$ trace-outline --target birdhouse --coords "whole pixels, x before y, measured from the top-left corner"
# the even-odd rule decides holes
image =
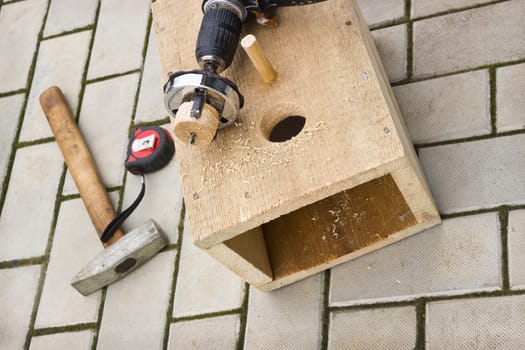
[[[277,79],[269,84],[262,80],[246,54],[239,48],[231,65],[223,74],[236,83],[245,101],[238,118],[231,126],[219,130],[213,142],[203,147],[177,142],[176,151],[184,193],[186,211],[195,244],[254,286],[265,291],[278,288],[380,248],[438,224],[440,220],[369,30],[354,0],[332,0],[308,5],[277,8],[279,27],[269,29],[249,21],[243,25],[243,35],[254,34],[277,73]],[[195,46],[202,16],[201,2],[182,0],[158,0],[153,3],[153,19],[164,76],[171,72],[196,69]]]

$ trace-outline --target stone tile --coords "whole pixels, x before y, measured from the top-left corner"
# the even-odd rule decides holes
[[[426,342],[428,350],[439,349],[525,349],[525,339],[524,335],[525,329],[525,295],[518,296],[496,297],[479,298],[432,302],[427,304],[426,319]]]
[[[146,175],[146,192],[144,197],[137,210],[125,221],[124,226],[125,232],[137,227],[149,219],[155,220],[167,235],[171,243],[176,243],[178,238],[178,229],[183,200],[182,189],[177,161],[173,158],[171,162],[164,168],[156,172]],[[136,198],[141,188],[141,177],[128,173],[127,176],[123,201],[123,208],[127,208]]]
[[[188,220],[185,218],[181,254],[174,301],[173,316],[180,317],[215,312],[234,309],[241,306],[244,288],[244,284],[237,276],[222,265],[199,248],[194,246]]]
[[[393,349],[414,349],[416,341],[416,315],[415,308],[411,306],[399,307],[341,312],[335,312],[330,315],[330,326],[328,340],[328,349],[373,349],[377,350],[382,349],[388,350]]]
[[[47,350],[64,349],[87,350],[91,349],[94,332],[89,330],[66,333],[61,333],[42,336],[32,337],[30,346],[30,350]]]
[[[124,165],[128,140],[128,130],[131,120],[139,75],[133,74],[87,85],[85,91],[79,118],[79,126],[95,161],[103,182],[108,187],[121,186],[125,170]],[[68,171],[63,193],[68,194],[79,193]]]
[[[473,72],[418,82],[394,87],[396,98],[413,142],[417,144],[447,140],[491,133],[490,108],[490,92],[488,70],[481,70]]]
[[[0,81],[0,93],[25,88],[27,83],[28,75],[36,47],[38,35],[42,25],[47,6],[47,0],[27,0],[3,6],[0,15],[0,49],[0,72],[2,72],[2,78]]]
[[[79,198],[61,203],[51,251],[50,258],[35,324],[36,328],[54,327],[72,324],[91,322],[97,322],[98,307],[100,300],[100,292],[98,291],[86,297],[77,292],[70,284],[71,279],[94,257],[102,251],[102,247],[84,206]]]
[[[525,269],[523,268],[525,265],[525,210],[517,210],[509,212],[508,236],[509,273],[511,287],[517,289],[525,289]]]
[[[58,184],[63,168],[62,155],[55,143],[46,143],[17,150],[3,209],[0,218],[0,261],[33,257],[44,255],[52,222]]]
[[[109,286],[105,302],[97,349],[162,349],[162,344],[171,289],[176,251],[169,251],[157,255],[138,269],[123,279]]]
[[[497,129],[499,132],[504,131],[508,131],[525,128],[525,64],[521,64],[507,67],[498,68],[496,80],[497,84]]]
[[[39,265],[0,270],[0,314],[3,314],[0,318],[0,348],[5,349],[22,349],[25,342],[26,336],[28,330],[36,292],[41,269]]]
[[[36,65],[32,86],[29,96],[20,137],[20,141],[30,141],[46,137],[51,137],[52,133],[45,116],[41,109],[39,101],[39,97],[42,92],[49,87],[54,85],[59,86],[64,94],[74,115],[78,105],[78,98],[81,87],[81,81],[87,57],[91,31],[85,31],[78,33],[43,41],[41,42]]]
[[[168,116],[167,110],[164,106],[164,102],[163,86],[167,79],[162,76],[160,60],[155,32],[152,28],[149,36],[147,53],[144,68],[141,84],[137,108],[135,120],[135,123],[156,121],[164,118]]]
[[[228,315],[226,316],[216,317],[200,319],[183,322],[179,322],[171,324],[168,348],[173,350],[178,349],[192,350],[203,349],[235,349],[239,332],[240,323],[238,315]]]
[[[93,25],[95,20],[95,15],[98,4],[98,0],[88,0],[78,1],[73,7],[70,0],[52,0],[50,6],[44,31],[44,37],[58,34],[80,28],[85,27],[89,25]]]
[[[419,157],[438,207],[441,213],[450,213],[494,207],[505,204],[525,203],[525,186],[523,186],[523,176],[525,169],[525,135],[517,135],[435,147],[424,148],[419,150]]]
[[[517,0],[500,3],[484,7],[414,22],[414,76],[420,77],[446,73],[499,62],[520,59],[525,57],[525,46],[523,40],[525,36],[525,26],[521,25],[525,16],[525,2]]]
[[[426,295],[448,295],[485,290],[495,290],[499,288],[501,279],[500,248],[500,239],[497,214],[489,213],[480,215],[463,217],[445,220],[441,225],[332,269],[330,295],[330,303],[337,306],[377,302],[407,300]]]
[[[125,7],[119,0],[107,0],[101,2],[101,6],[99,15],[94,44],[92,51],[90,64],[88,72],[88,79],[93,79],[99,77],[128,71],[140,68],[142,64],[142,55],[151,1],[149,0],[128,0]]]
[[[403,17],[405,10],[405,4],[403,0],[358,0],[358,4],[365,19],[368,25],[371,26],[387,23]]]
[[[391,82],[399,81],[406,78],[407,54],[407,28],[405,24],[372,31],[372,34],[382,62],[385,68],[388,77]]]
[[[416,18],[457,9],[465,8],[471,6],[490,2],[492,0],[448,0],[444,1],[426,0],[412,0],[411,17]]]
[[[0,177],[1,181],[0,184],[4,181],[4,177],[6,174],[9,160],[11,153],[12,144],[15,138],[17,125],[24,100],[24,95],[20,94],[3,98],[0,98]]]
[[[318,274],[309,278],[271,292],[262,292],[254,288],[250,288],[249,305],[246,330],[245,349],[320,349],[321,339],[322,285],[322,274]]]

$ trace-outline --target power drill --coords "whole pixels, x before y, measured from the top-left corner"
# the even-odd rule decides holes
[[[318,0],[204,0],[202,6],[203,16],[197,40],[195,54],[200,69],[189,71],[182,71],[171,74],[168,81],[164,87],[165,96],[164,100],[167,110],[174,119],[174,134],[180,139],[190,144],[203,145],[209,144],[215,137],[217,130],[232,124],[237,118],[239,111],[244,106],[244,99],[235,83],[219,74],[231,65],[239,42],[242,25],[248,18],[255,17],[258,23],[267,27],[276,27],[275,11],[276,7],[303,5],[324,1]]]

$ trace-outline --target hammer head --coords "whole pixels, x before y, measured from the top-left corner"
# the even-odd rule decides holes
[[[147,261],[168,244],[168,239],[153,220],[148,220],[138,228],[128,233],[95,257],[72,279],[71,285],[85,296],[125,276]]]

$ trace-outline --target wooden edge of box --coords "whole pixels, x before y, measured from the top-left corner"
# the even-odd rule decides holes
[[[208,254],[219,261],[244,280],[252,285],[257,286],[267,284],[273,280],[273,276],[265,243],[262,227],[257,227],[226,242],[218,244],[208,249],[204,249]]]
[[[397,170],[390,174],[395,183],[415,218],[415,224],[409,226],[402,230],[392,233],[380,240],[321,264],[281,277],[275,278],[271,265],[268,248],[265,243],[263,231],[260,227],[230,240],[240,239],[244,240],[243,244],[233,244],[229,241],[206,250],[211,255],[253,286],[263,291],[269,291],[300,280],[340,264],[351,260],[430,228],[440,223],[441,219],[430,197],[424,195],[423,189],[415,170],[407,162],[406,167]]]
[[[407,161],[406,157],[402,157],[382,164],[373,169],[356,175],[338,183],[331,183],[325,187],[317,191],[302,195],[287,202],[282,202],[278,208],[267,210],[257,216],[255,216],[248,222],[241,222],[234,226],[229,227],[228,230],[217,231],[214,235],[203,237],[196,234],[193,235],[194,244],[202,249],[209,249],[214,246],[222,243],[248,231],[254,229],[253,224],[256,223],[257,227],[296,210],[297,209],[308,205],[341,192],[352,188],[377,178],[391,173],[405,166]],[[282,211],[287,207],[292,209]]]

